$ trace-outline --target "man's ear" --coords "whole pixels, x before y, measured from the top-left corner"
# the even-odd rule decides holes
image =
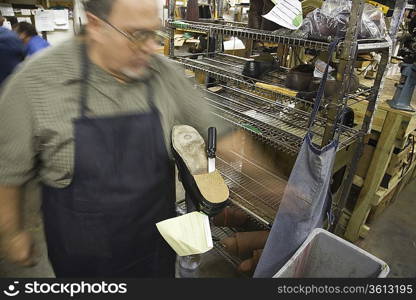
[[[86,25],[86,28],[87,34],[93,41],[100,42],[102,38],[103,34],[103,21],[96,16],[88,12],[87,11],[86,15],[88,22]]]

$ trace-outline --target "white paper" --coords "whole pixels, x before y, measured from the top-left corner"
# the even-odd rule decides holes
[[[292,30],[297,30],[302,24],[303,19],[302,6],[300,1],[296,0],[276,0],[276,4],[272,10],[267,14],[262,16],[263,17],[279,25]]]
[[[26,22],[32,24],[31,18],[29,17],[17,17],[17,21],[20,22]]]
[[[12,30],[12,27],[10,22],[8,21],[4,21],[3,26],[1,26],[10,30]]]
[[[0,10],[3,17],[10,16],[15,16],[12,5],[11,4],[1,3],[0,4]]]
[[[35,16],[35,25],[38,32],[47,31],[54,31],[55,27],[55,18],[54,11],[52,10],[37,10]]]
[[[62,10],[53,10],[54,15],[55,29],[69,29],[69,23],[68,14],[68,10],[66,9]]]
[[[183,34],[175,34],[174,39],[174,45],[175,47],[179,47],[183,46],[183,45],[185,42],[185,37],[184,39]]]
[[[201,254],[206,252],[213,248],[213,244],[208,215],[198,212],[193,212],[178,217],[167,219],[156,224],[157,228],[162,236],[166,241],[179,256],[184,256],[188,255]]]
[[[200,42],[200,40],[191,38],[192,39],[185,39],[187,40],[184,42],[189,43],[199,44]]]
[[[318,78],[322,78],[324,74],[327,63],[319,59],[318,59],[315,64],[314,75],[314,77]],[[329,74],[328,75],[328,80],[335,80],[335,78]],[[333,67],[329,66],[328,72],[331,73],[334,69]]]
[[[236,37],[231,37],[231,39],[227,41],[224,42],[224,50],[240,50],[245,49],[245,45],[244,44],[241,40]]]
[[[21,14],[25,16],[30,16],[32,14],[30,9],[21,9]]]

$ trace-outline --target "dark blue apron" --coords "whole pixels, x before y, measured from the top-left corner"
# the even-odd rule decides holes
[[[64,188],[43,187],[43,212],[49,259],[57,277],[174,277],[176,255],[160,235],[157,230],[155,223],[175,216],[174,166],[168,155],[158,111],[153,102],[153,90],[149,80],[137,84],[146,84],[148,88],[148,102],[151,109],[149,113],[134,113],[125,115],[94,117],[87,116],[87,95],[89,72],[88,59],[84,48],[83,61],[83,79],[80,104],[81,118],[74,120],[75,152],[74,171],[72,183]]]

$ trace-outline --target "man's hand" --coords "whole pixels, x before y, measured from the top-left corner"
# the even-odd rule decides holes
[[[30,234],[22,229],[23,226],[20,213],[21,209],[20,205],[21,191],[21,187],[12,187],[0,186],[0,255],[4,257],[9,261],[18,265],[28,267],[33,266],[37,263],[34,257],[34,243]]]
[[[17,233],[7,237],[3,237],[1,246],[4,257],[5,256],[6,260],[17,265],[25,267],[31,267],[37,264],[37,260],[35,257],[34,242],[29,232],[21,231]]]

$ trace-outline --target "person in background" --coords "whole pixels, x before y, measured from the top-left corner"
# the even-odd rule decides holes
[[[26,22],[20,22],[14,27],[14,31],[15,31],[26,46],[26,56],[30,56],[39,51],[50,46],[50,44],[40,36],[39,36],[37,31],[35,27],[31,24]]]
[[[10,24],[12,28],[13,30],[18,23],[18,21],[17,17],[13,16],[7,18],[10,23]]]
[[[18,64],[23,60],[25,56],[25,52],[24,45],[15,33],[6,28],[2,27],[5,20],[0,13],[0,87],[3,82],[13,71]]]

